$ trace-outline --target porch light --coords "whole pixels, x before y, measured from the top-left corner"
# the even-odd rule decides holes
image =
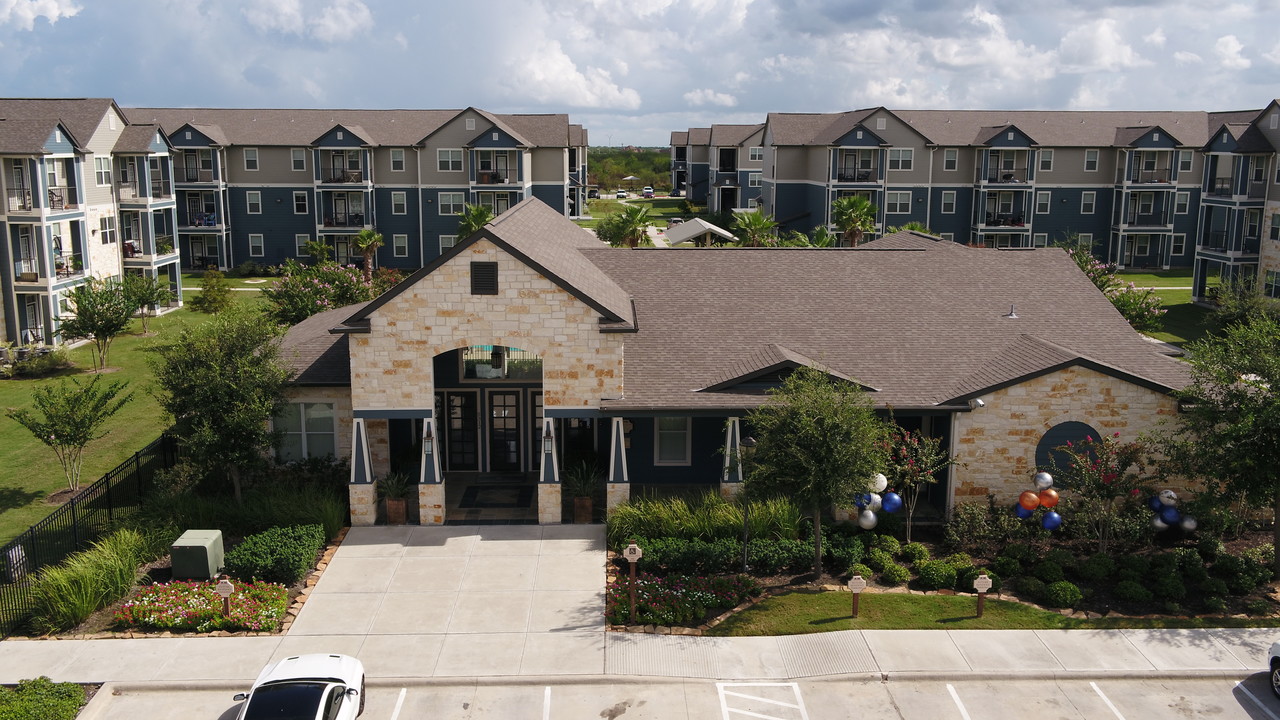
[[[434,443],[434,433],[427,433],[423,439],[423,453],[425,456],[429,456],[433,455]]]
[[[543,437],[543,452],[547,454],[551,453],[553,450],[553,436],[551,432],[550,425],[546,427]]]

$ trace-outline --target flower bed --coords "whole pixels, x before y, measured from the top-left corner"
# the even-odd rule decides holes
[[[284,586],[268,583],[247,583],[238,585],[230,603],[230,614],[225,617],[221,614],[223,601],[216,591],[216,584],[207,582],[175,582],[143,587],[133,599],[125,603],[116,611],[114,618],[116,626],[137,628],[205,632],[217,630],[236,631],[270,631],[275,629],[284,618],[288,602],[288,591]]]
[[[734,575],[714,577],[658,576],[640,572],[636,577],[636,622],[643,624],[668,625],[696,625],[711,611],[732,608],[762,592],[757,580],[746,575]],[[606,620],[612,624],[627,624],[630,620],[630,584],[627,578],[621,577],[609,583],[606,589]]]

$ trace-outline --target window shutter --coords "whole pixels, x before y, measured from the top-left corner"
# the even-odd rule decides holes
[[[498,280],[498,264],[494,262],[471,262],[471,282],[473,295],[497,295],[499,291]]]

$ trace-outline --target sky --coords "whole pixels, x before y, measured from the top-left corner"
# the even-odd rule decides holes
[[[763,123],[767,112],[831,112],[880,106],[892,109],[1013,109],[1234,110],[1261,108],[1280,93],[1280,0],[1220,4],[1174,0],[967,0],[881,0],[338,0],[0,0],[0,95],[34,97],[113,97],[121,106],[430,109],[477,107],[492,112],[562,112],[589,130],[591,145],[667,146],[671,131],[722,123]]]

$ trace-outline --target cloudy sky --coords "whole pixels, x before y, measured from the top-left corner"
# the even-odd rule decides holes
[[[0,0],[0,88],[9,96],[111,96],[124,106],[454,108],[473,106],[497,112],[564,112],[590,130],[592,145],[666,145],[671,130],[717,123],[761,122],[768,111],[825,112],[865,107],[996,109],[1171,109],[1226,110],[1260,108],[1280,93],[1280,0],[1218,4],[1175,0],[995,0],[867,2],[863,0],[135,0]]]

